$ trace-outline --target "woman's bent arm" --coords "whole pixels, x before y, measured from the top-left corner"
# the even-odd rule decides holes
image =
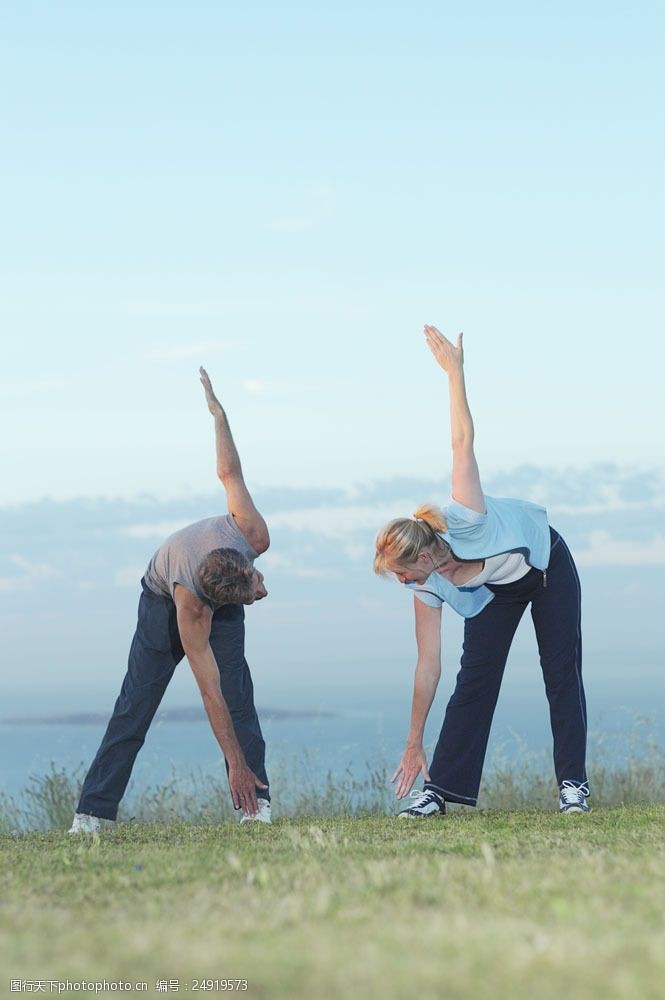
[[[423,739],[425,723],[436,692],[441,673],[440,655],[441,649],[441,609],[429,607],[414,597],[418,659],[415,675],[410,727],[405,752],[392,778],[393,782],[399,778],[395,792],[397,797],[401,798],[408,794],[414,782],[420,773],[428,780],[427,763],[423,746]]]
[[[438,363],[448,375],[450,404],[452,459],[452,497],[470,509],[483,513],[486,509],[474,448],[474,426],[466,394],[463,361],[463,334],[459,334],[456,347],[433,326],[425,326],[425,334],[428,345]]]
[[[437,689],[441,673],[441,608],[432,608],[414,597],[415,622],[418,657],[415,674],[410,730],[407,739],[407,745],[422,745],[425,724]]]

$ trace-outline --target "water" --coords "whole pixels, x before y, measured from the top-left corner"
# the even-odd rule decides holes
[[[401,706],[395,706],[393,711],[356,707],[339,714],[301,718],[262,718],[262,727],[267,746],[267,764],[287,768],[295,761],[308,762],[308,770],[314,774],[339,773],[350,767],[358,773],[369,762],[398,761],[405,715]],[[69,771],[87,767],[94,756],[105,729],[103,724],[54,725],[38,724],[0,725],[0,788],[13,795],[26,785],[31,775],[44,774],[54,764]],[[166,718],[153,723],[134,769],[133,782],[137,788],[163,782],[175,773],[183,776],[199,770],[212,773],[223,766],[220,749],[207,722],[174,722]]]
[[[401,757],[409,723],[411,686],[405,675],[403,684],[337,687],[331,683],[265,690],[263,704],[283,709],[308,709],[331,713],[304,717],[262,717],[262,726],[267,745],[267,766],[287,775],[295,772],[294,762],[307,763],[308,776],[313,780],[349,771],[361,777],[368,765],[385,766],[392,772]],[[53,765],[68,771],[85,770],[94,756],[106,726],[105,721],[91,724],[0,723],[0,789],[14,796],[28,784],[31,775],[42,775]],[[652,733],[661,743],[665,742],[665,722],[662,711],[660,668],[647,669],[628,678],[626,672],[599,663],[587,673],[591,746],[602,735],[607,756],[620,759],[634,735],[637,717],[650,717]],[[133,770],[132,786],[137,789],[163,782],[175,774],[182,777],[195,772],[216,773],[223,768],[221,752],[207,722],[180,722],[156,718]],[[495,717],[488,753],[488,764],[499,755],[509,759],[527,751],[539,753],[551,747],[548,711],[540,677],[535,671],[517,668],[506,677]],[[426,728],[426,744],[431,749],[435,743],[453,678],[443,680]],[[70,705],[65,711],[72,712],[78,709]],[[93,707],[103,712],[103,703]]]

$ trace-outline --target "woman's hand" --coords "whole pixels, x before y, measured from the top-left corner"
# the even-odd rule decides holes
[[[395,792],[397,798],[404,798],[408,793],[421,772],[428,782],[430,778],[427,766],[427,759],[422,745],[408,745],[400,762],[391,779],[392,783],[399,779]]]
[[[434,326],[425,325],[424,330],[426,341],[433,355],[443,370],[449,373],[463,368],[463,333],[458,334],[456,347]]]

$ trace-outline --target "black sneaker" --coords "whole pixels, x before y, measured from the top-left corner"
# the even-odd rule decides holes
[[[410,797],[414,800],[411,806],[401,810],[398,814],[398,818],[414,818],[436,816],[441,816],[445,814],[445,802],[442,797],[435,792],[427,789],[422,791],[415,789],[410,792]]]
[[[588,783],[583,783],[579,784],[572,781],[564,780],[560,787],[560,801],[559,808],[561,813],[589,812],[589,807],[586,801],[586,797],[590,794]]]

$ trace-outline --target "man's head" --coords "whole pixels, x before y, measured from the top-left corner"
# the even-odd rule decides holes
[[[263,574],[256,570],[245,556],[232,548],[219,548],[210,552],[198,567],[198,578],[201,591],[214,607],[231,603],[251,604],[267,595]]]

